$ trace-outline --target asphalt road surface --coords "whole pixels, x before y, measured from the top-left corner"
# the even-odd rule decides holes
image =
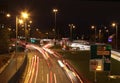
[[[27,66],[27,69],[25,73],[24,83],[81,83],[83,82],[75,71],[68,65],[66,64],[68,63],[63,60],[57,55],[52,51],[50,49],[42,47],[40,47],[30,44],[32,45],[28,45],[28,49],[29,47],[30,49],[28,52],[28,58],[29,62]]]

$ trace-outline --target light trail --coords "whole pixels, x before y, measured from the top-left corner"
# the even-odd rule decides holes
[[[60,66],[60,67],[64,69],[67,75],[71,81],[72,83],[76,83],[77,82],[78,83],[83,83],[82,79],[81,79],[75,70],[65,61],[64,60],[64,64],[61,60],[58,60],[58,62]],[[78,81],[79,79],[79,82]]]
[[[54,82],[57,83],[56,74],[54,72]]]
[[[47,72],[47,83],[49,83],[49,74]]]
[[[111,51],[111,57],[117,60],[118,61],[120,61],[120,53],[115,51]]]
[[[31,61],[28,67],[29,67],[27,72],[29,73],[26,75],[26,79],[25,79],[24,83],[28,83],[29,79],[30,79],[32,70],[34,57],[32,57],[30,61]]]
[[[36,83],[38,74],[39,62],[39,57],[35,55],[34,55],[31,60],[31,63],[29,65],[28,72],[27,70],[28,74],[27,73],[26,78],[24,82],[25,83],[33,83],[33,79],[34,79],[34,83]]]
[[[52,67],[52,63],[51,59],[50,54],[54,56],[56,57],[54,58],[60,59],[56,62],[58,62],[59,66],[63,69],[65,73],[72,83],[83,83],[82,79],[80,77],[77,73],[73,68],[74,67],[72,67],[66,62],[62,62],[65,60],[59,56],[61,56],[61,55],[49,49],[44,47],[40,48],[40,47],[34,45],[30,45],[31,47],[39,51],[42,55],[46,61],[49,69],[53,68]],[[34,56],[32,59],[32,61],[29,69],[30,71],[29,70],[30,74],[29,73],[30,77],[29,75],[29,81],[25,83],[32,83],[34,80],[34,83],[38,82],[37,81],[38,72],[39,70],[38,71],[39,65],[39,57],[38,56]],[[57,83],[57,81],[56,74],[51,71],[48,73],[47,74],[47,81],[46,79],[47,83],[54,83],[52,82]]]
[[[27,45],[27,47],[36,49],[37,50],[41,53],[42,53],[42,56],[45,57],[43,58],[47,60],[49,57],[44,54],[44,50],[38,46],[30,44],[31,45]]]
[[[65,66],[60,59],[59,61],[58,59],[58,62],[60,66],[61,67],[65,67]]]
[[[44,50],[49,53],[53,55],[55,56],[53,57],[59,58],[59,55],[58,57],[56,53],[55,55],[55,52],[47,48],[45,48],[43,47]]]
[[[53,83],[52,78],[53,80],[52,75],[52,71],[50,71],[50,83]]]
[[[65,62],[65,64],[60,60],[58,60],[58,63],[60,67],[64,69],[68,77],[71,81],[72,83],[76,83],[77,82],[78,83],[83,83],[82,79],[80,78],[78,74],[74,71],[72,70],[74,70],[71,66],[66,63],[68,62]],[[61,58],[56,56],[58,56],[57,53],[56,53],[51,50],[47,48],[43,47],[44,50],[58,58]],[[51,73],[50,71],[50,83],[51,83],[51,77],[52,79]],[[49,61],[48,64],[47,62],[48,66],[50,66]],[[47,56],[49,55],[47,54],[46,54]],[[59,56],[61,56],[60,54]],[[78,81],[79,79],[79,82]]]
[[[36,68],[36,72],[35,79],[34,83],[36,83],[38,74],[39,62],[39,57],[37,56]]]
[[[44,50],[51,54],[53,54],[55,53],[51,50],[47,48],[43,47]]]
[[[34,71],[35,71],[36,60],[36,56],[35,55],[32,68],[31,72],[32,70],[30,77],[29,83],[32,83],[33,79],[33,77],[35,73]]]

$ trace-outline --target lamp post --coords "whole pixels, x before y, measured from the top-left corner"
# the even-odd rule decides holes
[[[23,24],[23,20],[18,18],[18,16],[16,16],[16,52],[17,50],[17,41],[18,37],[17,39],[18,35],[18,24]]]
[[[101,42],[101,34],[102,30],[100,28],[99,33],[99,42]]]
[[[16,72],[17,70],[17,46],[18,34],[18,23],[22,23],[22,20],[19,20],[18,16],[16,16],[16,48],[15,52],[16,58]],[[22,14],[21,14],[23,18],[26,18],[24,19],[28,18],[28,17],[27,13],[22,12]],[[26,40],[26,30],[25,32],[25,42]],[[25,25],[26,27],[26,23],[25,21]],[[8,15],[7,15],[8,17],[10,16]],[[26,28],[25,27],[25,29],[26,29]]]
[[[55,39],[55,29],[53,27],[52,32],[53,32],[53,36]]]
[[[117,45],[117,41],[118,29],[118,24],[116,23],[112,23],[112,26],[116,28],[116,50],[118,48]]]
[[[31,36],[31,29],[32,19],[31,21],[30,19],[29,24],[27,24],[28,30],[28,40]]]
[[[93,28],[95,32],[94,41],[96,44],[96,27],[95,26],[91,26],[92,30]]]
[[[15,52],[16,58],[16,72],[17,70],[17,42],[18,30],[18,16],[16,16],[16,48]]]
[[[21,25],[22,21],[22,20],[17,17],[19,16],[16,16],[16,48],[15,52],[16,58],[16,72],[17,70],[17,49],[18,37],[18,24],[20,23]]]
[[[25,44],[27,41],[27,32],[28,34],[27,28],[27,24],[26,20],[27,20],[29,15],[28,14],[26,11],[24,12],[21,13],[21,14],[24,20],[25,26]]]
[[[67,25],[70,27],[70,38],[72,41],[72,29],[76,27],[72,24]]]
[[[55,40],[58,35],[57,33],[56,22],[56,15],[58,11],[59,10],[55,8],[54,10],[53,8],[54,15],[55,15],[54,19],[55,23],[54,25],[55,31]]]

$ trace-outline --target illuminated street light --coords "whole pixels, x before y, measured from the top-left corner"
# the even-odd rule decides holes
[[[18,30],[18,16],[16,16],[16,46],[15,44],[16,48],[15,52],[16,58],[16,72],[17,70],[17,42]]]
[[[95,29],[95,26],[91,26],[92,29]]]
[[[115,27],[116,25],[116,23],[112,23],[112,26]]]
[[[96,44],[96,27],[94,26],[90,26],[92,27],[90,28],[95,30],[95,35],[94,33],[95,37],[94,41]]]
[[[53,11],[55,15],[55,21],[54,19],[55,23],[54,25],[55,29],[55,39],[57,35],[56,21],[56,15],[58,11],[58,9],[53,9]]]
[[[12,16],[8,13],[7,12],[6,17],[10,17]]]
[[[16,18],[16,48],[15,55],[17,55],[17,41],[18,37],[17,39],[18,35],[18,25],[20,22],[20,24],[24,22],[22,21],[24,20],[20,19],[19,20],[20,16],[18,17],[17,15]],[[25,24],[25,43],[26,41],[27,34],[26,36],[27,33],[26,32],[27,27],[26,20],[27,18],[28,20],[28,15],[29,17],[28,13],[24,12],[22,12],[21,15],[22,18],[24,18]],[[17,56],[16,58],[16,72],[17,70]],[[8,14],[7,16],[9,17],[11,15]]]
[[[24,23],[23,20],[18,18],[18,16],[16,16],[16,39],[17,42],[18,31],[18,24],[23,24]],[[17,45],[17,43],[16,41],[16,45]],[[16,48],[17,50],[17,47]]]
[[[8,28],[8,31],[11,31],[11,28]]]
[[[117,41],[118,29],[118,24],[116,23],[112,23],[112,26],[116,28],[116,50],[117,48]]]
[[[32,21],[30,19],[29,23],[32,24]]]
[[[19,23],[22,24],[25,22],[21,19],[19,19]]]
[[[48,38],[49,33],[48,32],[44,33],[46,34],[48,40],[49,36]]]
[[[28,28],[29,27],[32,25],[28,24]]]
[[[30,15],[26,12],[21,12],[21,16],[25,19],[27,19],[29,16]]]
[[[58,10],[57,9],[53,9],[53,12],[58,12]]]
[[[72,29],[76,28],[75,27],[75,25],[71,24],[67,25],[70,27],[70,38],[72,41]]]
[[[21,15],[24,20],[25,24],[25,42],[27,42],[27,32],[28,34],[27,28],[27,24],[26,20],[29,18],[29,14],[25,11],[26,12],[21,12]]]
[[[37,31],[39,31],[38,27],[36,30]]]
[[[28,29],[28,36],[30,39],[31,35],[31,27],[32,21],[31,19],[28,23],[30,24],[27,25]]]

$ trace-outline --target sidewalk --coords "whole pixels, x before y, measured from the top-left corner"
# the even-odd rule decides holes
[[[22,53],[17,53],[17,59],[14,52],[14,54],[12,54],[12,55],[8,62],[0,69],[1,70],[0,77],[0,81],[5,82],[3,83],[8,83],[8,81],[17,71],[23,62],[25,57],[24,56],[24,52],[20,52]]]
[[[1,56],[6,56],[10,57],[8,61],[5,63],[3,65],[0,69],[0,75],[7,66],[10,62],[14,56],[13,52],[12,54],[8,54],[0,55]],[[1,64],[2,64],[2,63],[1,62]]]

